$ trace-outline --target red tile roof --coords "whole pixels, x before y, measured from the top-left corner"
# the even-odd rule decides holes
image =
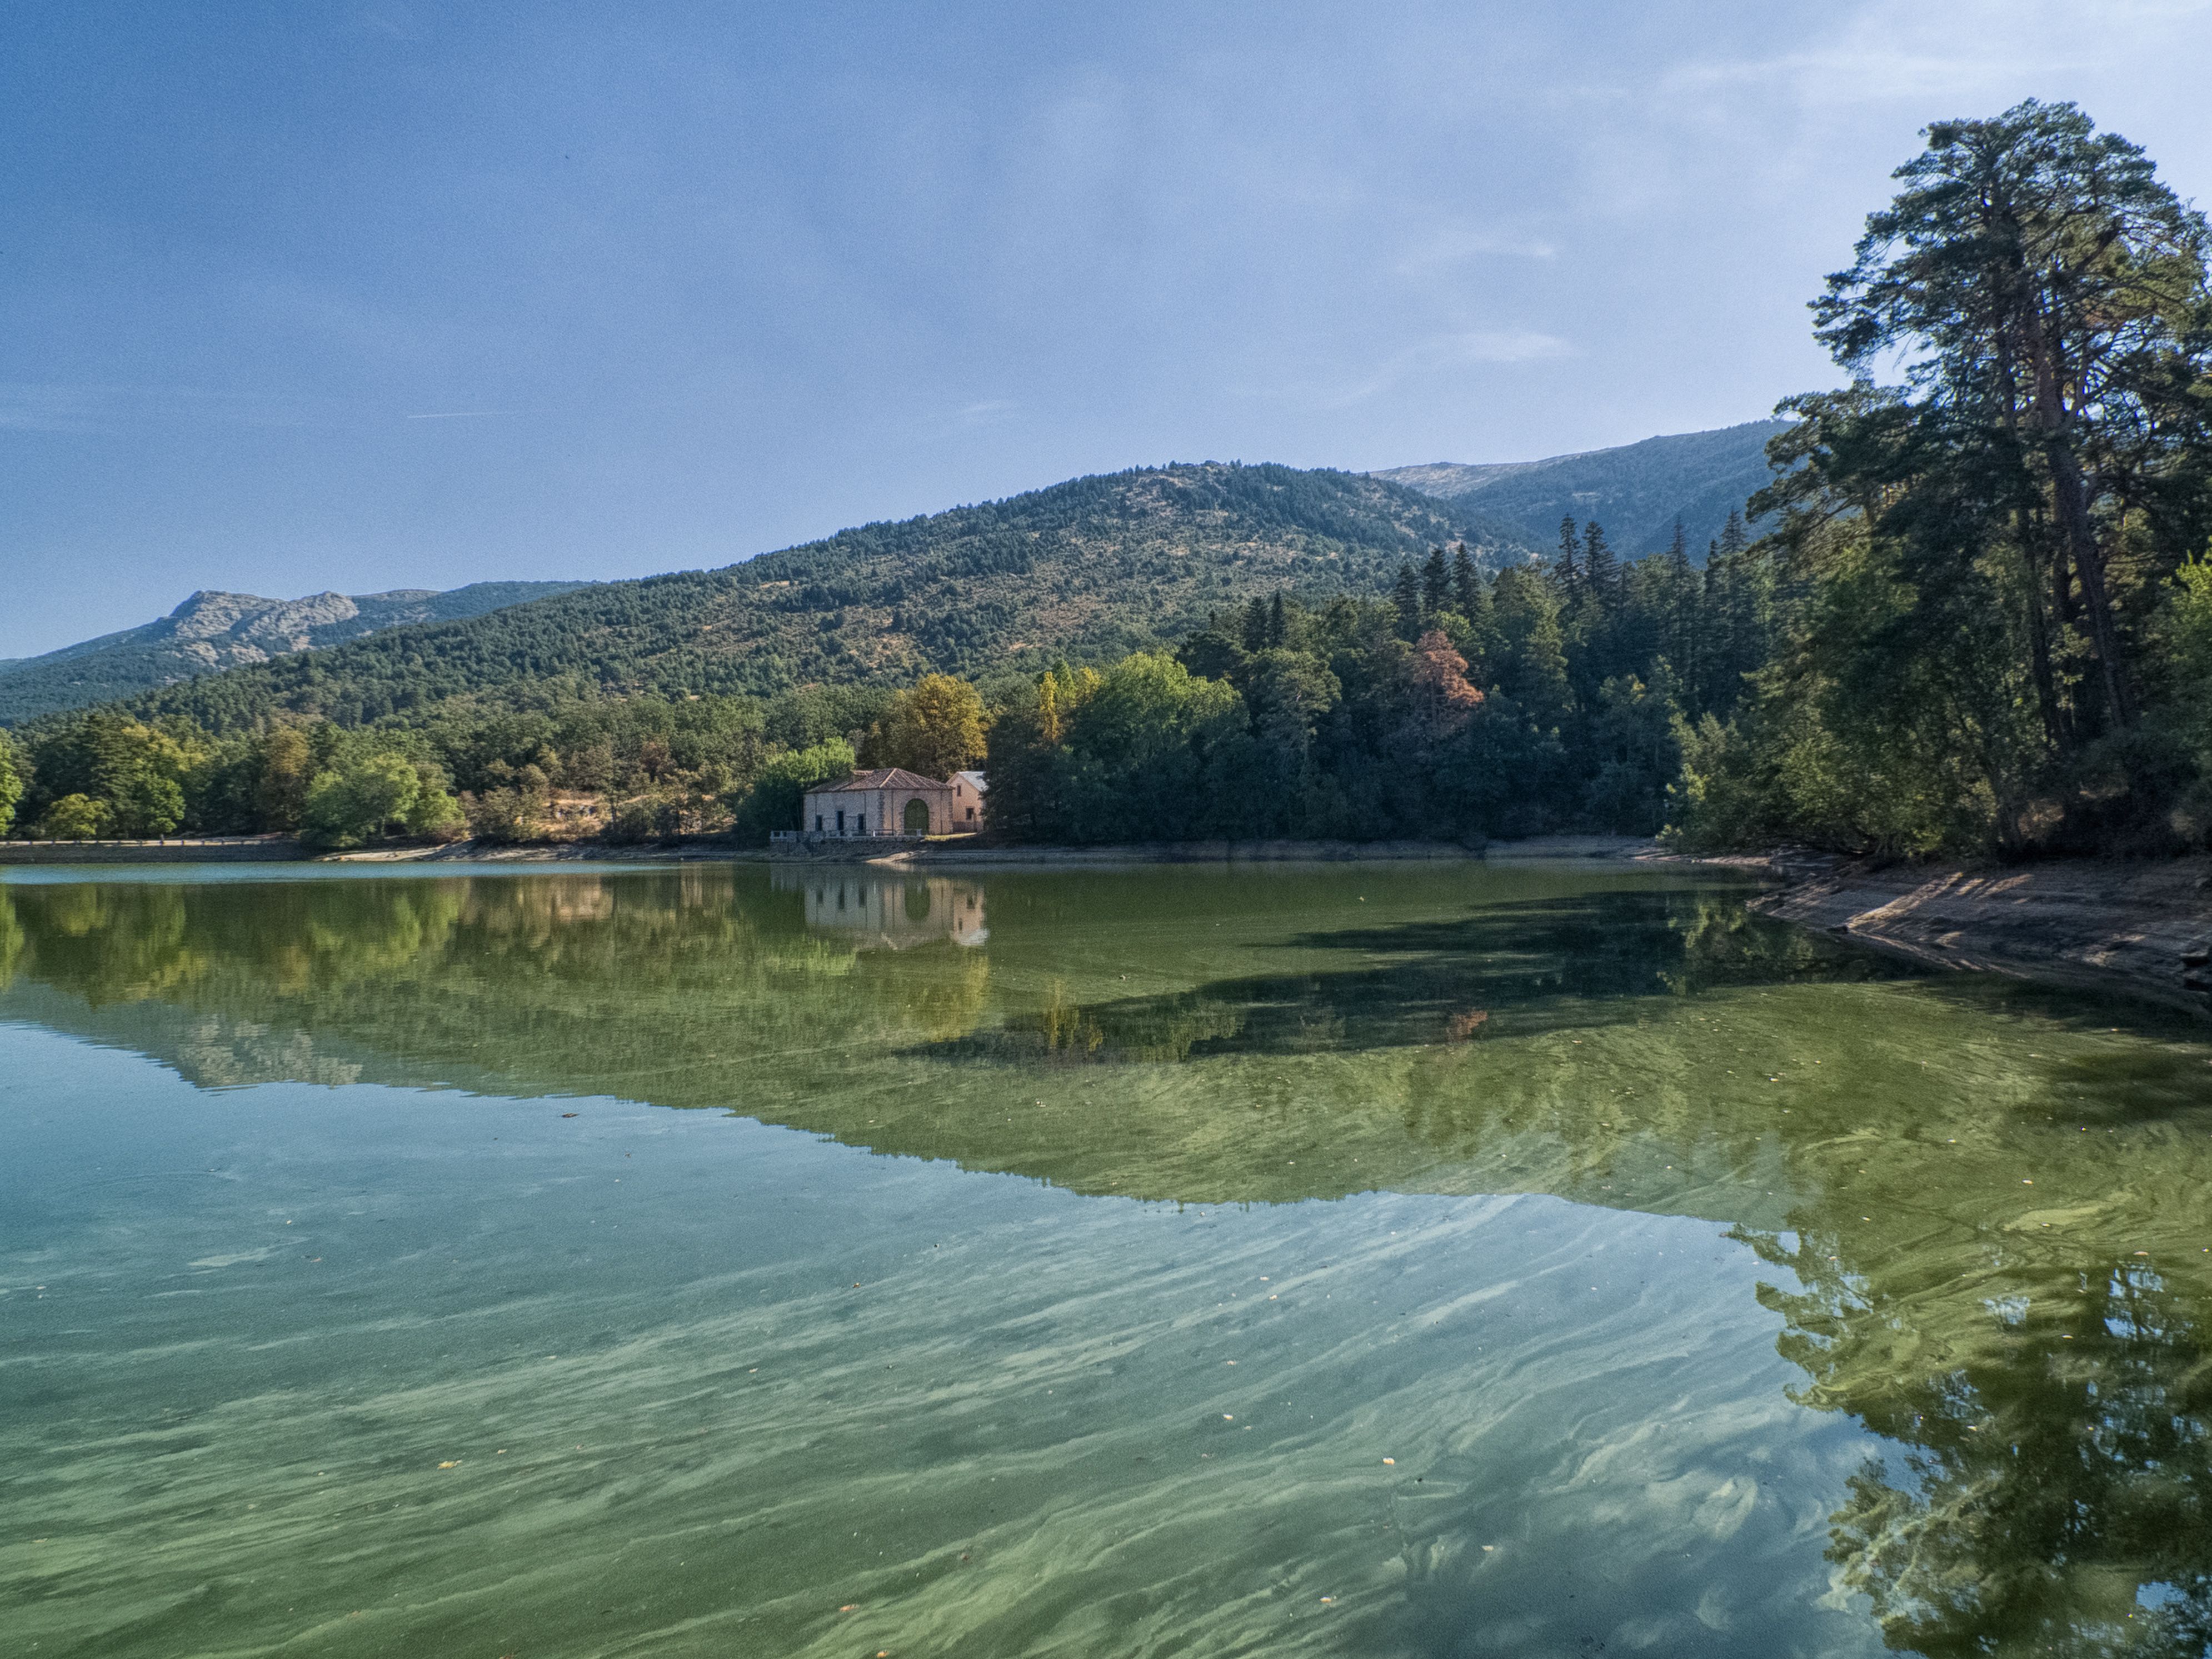
[[[818,785],[806,792],[810,794],[897,789],[946,790],[951,785],[902,769],[891,768],[855,772],[843,782]]]

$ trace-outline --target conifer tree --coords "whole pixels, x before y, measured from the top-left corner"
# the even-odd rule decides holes
[[[1718,540],[1710,540],[1699,598],[1700,641],[1695,680],[1691,689],[1692,713],[1699,714],[1717,709],[1721,702],[1720,676],[1724,672],[1729,654],[1727,580],[1729,563],[1723,556]]]
[[[1620,586],[1619,564],[1610,548],[1601,525],[1594,520],[1586,524],[1583,540],[1583,580],[1592,595],[1602,604],[1610,605],[1617,599]]]
[[[1579,589],[1583,574],[1577,566],[1579,545],[1575,521],[1570,514],[1561,520],[1559,556],[1551,572],[1552,580],[1563,600],[1571,600]]]
[[[1467,621],[1467,630],[1460,647],[1469,663],[1469,678],[1480,687],[1491,684],[1496,671],[1498,642],[1495,610],[1491,588],[1468,562],[1468,580],[1461,586],[1460,613]]]
[[[1453,563],[1453,580],[1455,604],[1461,614],[1473,619],[1487,597],[1479,574],[1464,541],[1455,543]]]
[[[1553,726],[1571,713],[1573,697],[1559,624],[1558,597],[1535,571],[1510,566],[1499,573],[1492,586],[1498,658],[1494,669],[1498,684],[1541,730]]]
[[[1267,645],[1271,647],[1280,648],[1287,644],[1289,629],[1283,592],[1279,589],[1270,600],[1267,631]]]
[[[1674,670],[1683,695],[1694,696],[1698,659],[1701,654],[1699,580],[1689,558],[1683,522],[1678,515],[1665,561],[1663,589],[1664,613],[1661,627],[1666,656]]]
[[[1397,632],[1409,644],[1418,639],[1422,630],[1421,585],[1411,562],[1402,562],[1394,587],[1393,599],[1396,611]]]
[[[1732,560],[1743,553],[1749,542],[1741,511],[1732,507],[1729,511],[1721,536],[1717,544],[1717,551],[1723,557]]]
[[[1449,597],[1449,580],[1445,553],[1441,546],[1432,547],[1423,568],[1422,579],[1422,598],[1425,618],[1432,619],[1448,606]]]
[[[2043,634],[2051,611],[2080,617],[2105,720],[2121,727],[2135,721],[2141,642],[2129,638],[2123,582],[2129,558],[2110,519],[2136,512],[2171,538],[2157,556],[2166,568],[2203,543],[2203,468],[2212,435],[2200,389],[2212,372],[2212,335],[2205,325],[2212,226],[2161,180],[2140,148],[2095,125],[2075,105],[2027,100],[1990,119],[1938,121],[1924,130],[1926,149],[1893,174],[1905,186],[1887,208],[1869,216],[1851,268],[1832,276],[1815,307],[1816,336],[1861,386],[1877,364],[1900,357],[1913,416],[1913,483],[1899,488],[1900,445],[1868,439],[1893,425],[1893,395],[1816,394],[1788,402],[1805,422],[1785,440],[1811,463],[1775,487],[1791,507],[1784,527],[1802,533],[1856,493],[1878,536],[1910,538],[1938,511],[1953,520],[1914,552],[1923,617],[1936,615],[1929,594],[1965,591],[2002,541],[2024,540],[2005,600],[1977,601],[2030,640]],[[1968,524],[1957,482],[1978,472],[1985,500],[2009,496],[2005,511]],[[2032,669],[2051,736],[2065,732],[2060,688],[2039,660]],[[1948,622],[1933,626],[1922,648],[1933,659],[1953,648]],[[1927,465],[1931,435],[1942,460]]]
[[[1720,692],[1723,708],[1732,708],[1743,693],[1745,676],[1763,667],[1770,655],[1773,602],[1772,568],[1766,561],[1755,557],[1747,549],[1729,561],[1729,654]]]
[[[1244,610],[1241,629],[1241,642],[1247,652],[1257,653],[1268,646],[1269,613],[1267,602],[1255,595],[1249,602]]]

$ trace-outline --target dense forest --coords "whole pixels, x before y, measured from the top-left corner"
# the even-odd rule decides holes
[[[1748,672],[1765,659],[1772,617],[1768,574],[1734,521],[1698,569],[1680,536],[1668,552],[1623,565],[1600,525],[1565,523],[1554,560],[1486,575],[1462,547],[1402,567],[1388,592],[1310,605],[1282,593],[1216,618],[1167,653],[1134,654],[1106,671],[1058,669],[1004,702],[988,731],[994,830],[1013,839],[1069,842],[1265,836],[1474,840],[1582,827],[1642,835],[1661,829],[1686,718],[1725,718],[1735,712]]]
[[[607,586],[443,628],[405,629],[26,728],[0,757],[0,813],[51,835],[295,828],[333,846],[386,834],[641,836],[790,828],[803,787],[857,763],[988,767],[993,834],[1016,842],[1092,842],[1269,836],[1477,838],[1573,828],[1652,834],[1694,850],[1790,842],[1887,855],[2172,851],[2206,846],[2212,823],[2212,314],[2206,222],[2166,188],[2142,153],[2068,106],[2027,103],[1990,120],[1939,123],[1814,308],[1816,332],[1852,380],[1784,404],[1792,421],[1767,443],[1771,479],[1699,554],[1679,526],[1666,551],[1623,561],[1598,522],[1568,518],[1545,557],[1460,534],[1437,502],[1377,480],[1270,467],[1178,467],[1090,480],[927,520],[871,527],[727,570]]]
[[[929,674],[906,689],[813,688],[771,698],[538,696],[493,709],[465,699],[360,727],[318,720],[223,733],[172,714],[145,721],[112,709],[39,724],[24,735],[25,825],[57,836],[300,830],[325,845],[346,846],[385,835],[474,835],[505,842],[591,834],[623,841],[724,831],[754,841],[795,823],[804,787],[860,764],[902,765],[933,775],[988,763],[994,832],[1012,840],[1082,842],[1253,836],[1475,838],[1581,824],[1645,835],[1660,828],[1686,717],[1728,716],[1766,649],[1771,608],[1767,573],[1733,521],[1698,568],[1680,538],[1668,553],[1623,565],[1597,525],[1563,525],[1558,558],[1486,573],[1464,543],[1434,550],[1367,595],[1298,596],[1285,589],[1215,614],[1171,646],[1108,665],[969,681]]]
[[[0,662],[0,726],[17,726],[46,715],[132,696],[151,690],[279,655],[335,645],[386,629],[416,623],[461,620],[585,586],[574,581],[487,581],[446,591],[404,590],[354,596],[327,592],[288,601],[224,592],[195,592],[165,617],[31,658]]]
[[[774,695],[811,684],[902,684],[931,671],[970,675],[1070,660],[1100,663],[1172,639],[1222,605],[1287,583],[1314,592],[1369,590],[1427,545],[1464,535],[1488,563],[1526,557],[1525,544],[1432,498],[1395,484],[1343,472],[1211,464],[1146,469],[1076,480],[1005,501],[859,529],[723,568],[605,584],[464,621],[408,628],[167,688],[128,705],[139,719],[182,714],[212,732],[237,732],[269,720],[327,718],[348,726],[419,714],[454,696],[500,703],[520,696],[627,696]]]

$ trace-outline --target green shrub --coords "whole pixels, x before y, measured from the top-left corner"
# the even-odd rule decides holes
[[[53,801],[39,821],[38,834],[44,838],[56,840],[87,840],[104,837],[110,833],[111,816],[106,805],[81,793],[70,793]]]
[[[357,758],[340,769],[319,774],[309,785],[302,817],[301,838],[312,845],[335,849],[355,847],[406,825],[408,816],[418,807],[422,783],[414,763],[398,755],[379,752]]]

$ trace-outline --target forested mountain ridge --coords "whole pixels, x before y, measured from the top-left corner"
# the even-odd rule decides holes
[[[933,670],[971,674],[1106,659],[1180,636],[1218,610],[1285,587],[1316,597],[1384,588],[1401,562],[1460,539],[1488,567],[1526,560],[1528,542],[1410,489],[1358,474],[1205,462],[1086,477],[996,501],[855,529],[725,568],[604,584],[462,622],[398,629],[311,654],[281,659],[149,693],[131,704],[142,715],[187,714],[211,731],[238,730],[277,711],[362,724],[463,696],[544,683],[605,694],[772,693],[813,683],[897,685]]]
[[[1772,482],[1765,445],[1790,424],[1769,419],[1704,432],[1659,436],[1629,445],[1525,462],[1472,465],[1439,463],[1388,469],[1370,475],[1417,489],[1549,547],[1564,517],[1601,521],[1616,547],[1631,556],[1667,549],[1680,520],[1694,562],[1701,561],[1708,544],[1721,536],[1729,513],[1744,511],[1747,497]]]
[[[197,591],[162,618],[24,659],[0,660],[0,726],[15,725],[39,716],[127,697],[161,686],[293,653],[326,647],[386,629],[411,623],[465,619],[509,605],[574,591],[584,584],[569,581],[493,581],[445,591],[408,589],[351,596],[329,592],[289,601],[210,590]]]

